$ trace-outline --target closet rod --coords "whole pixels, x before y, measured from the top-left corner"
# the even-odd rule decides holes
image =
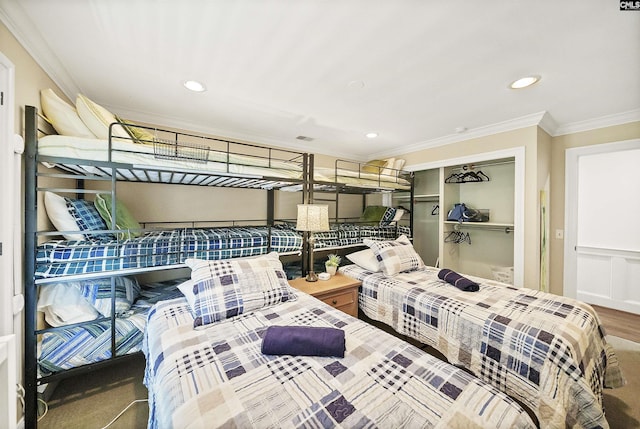
[[[504,165],[509,164],[514,164],[516,160],[505,160],[503,161],[499,161],[472,163],[462,165],[454,167],[452,170],[456,171],[457,170],[463,170],[466,166],[467,168],[471,167],[473,169],[485,167],[490,166]]]
[[[512,226],[508,226],[492,225],[493,226],[479,225],[482,223],[470,223],[472,224],[466,223],[461,222],[454,225],[454,230],[458,230],[466,227],[475,228],[483,230],[502,231],[507,234],[508,234],[514,231],[514,229]]]

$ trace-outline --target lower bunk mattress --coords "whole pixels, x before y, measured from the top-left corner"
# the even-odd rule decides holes
[[[298,298],[267,307],[261,308],[196,329],[188,302],[183,298],[160,302],[150,311],[145,338],[146,371],[145,382],[148,388],[150,412],[149,428],[205,428],[224,427],[253,428],[286,427],[343,428],[361,427],[402,428],[428,427],[447,428],[535,428],[534,424],[528,415],[515,401],[484,382],[364,322],[349,316],[302,292],[294,292]],[[262,354],[261,346],[268,327],[293,325],[340,329],[344,331],[346,350],[343,357],[332,357]]]
[[[95,315],[102,318],[98,321],[88,321],[68,326],[61,326],[45,330],[38,347],[39,351],[38,363],[40,375],[48,375],[74,368],[107,360],[113,357],[111,319],[105,319],[101,313],[110,314],[111,307],[110,290],[110,280],[106,279],[100,286],[100,290],[87,295],[83,303],[95,307]],[[120,356],[141,351],[148,312],[153,305],[162,300],[182,296],[177,287],[183,280],[171,281],[145,284],[140,288],[132,281],[126,284],[136,286],[134,292],[130,290],[126,293],[119,288],[123,283],[117,282],[115,330],[115,355]],[[61,314],[87,314],[90,312],[76,305],[74,309],[66,306],[57,310],[52,298],[45,309],[48,318],[51,311]],[[68,294],[64,294],[58,289],[58,301],[77,301]],[[125,302],[133,294],[138,295],[129,306]],[[101,281],[91,281],[93,287]],[[58,285],[63,288],[68,286]],[[42,286],[47,288],[53,286]]]
[[[52,240],[38,246],[36,256],[35,279],[43,279],[91,273],[106,272],[183,264],[187,259],[219,260],[262,255],[270,252],[287,253],[301,252],[303,237],[293,224],[278,224],[270,228],[266,226],[202,228],[184,228],[146,232],[144,236],[134,238],[72,241],[68,240]],[[400,234],[409,235],[409,227],[359,225],[355,224],[334,224],[330,231],[313,234],[316,238],[315,247],[318,249],[359,245],[366,239],[387,240],[394,239]]]
[[[388,276],[381,272],[373,272],[354,264],[340,268],[341,273],[362,281],[358,304],[365,315],[390,326],[399,333],[431,346],[441,352],[452,364],[469,369],[472,373],[520,401],[533,411],[543,428],[609,428],[602,406],[603,387],[619,387],[625,383],[613,350],[607,342],[598,316],[589,305],[572,299],[526,288],[516,288],[494,281],[473,277],[466,277],[480,286],[477,292],[464,291],[438,278],[439,268],[425,267]]]
[[[37,248],[35,275],[37,279],[92,273],[182,264],[188,258],[216,260],[259,255],[274,251],[279,253],[298,252],[302,246],[302,236],[292,229],[255,227],[182,228],[178,229],[147,232],[144,236],[126,239],[85,240],[81,241],[57,240],[48,241]]]

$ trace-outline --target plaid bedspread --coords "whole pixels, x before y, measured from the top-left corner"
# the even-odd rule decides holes
[[[59,371],[106,360],[112,357],[111,342],[111,320],[104,320],[99,322],[86,322],[79,326],[56,328],[50,331],[43,333],[40,345],[39,366],[41,374],[51,374]],[[115,319],[116,356],[139,352],[142,347],[143,333],[145,329],[148,310],[157,302],[164,299],[171,299],[182,295],[176,288],[180,281],[176,280],[168,282],[147,284],[141,291],[138,299],[123,316]]]
[[[398,238],[402,234],[411,237],[409,226],[377,226],[349,223],[336,223],[330,225],[330,231],[316,232],[313,234],[315,239],[315,249],[322,249],[334,247],[343,247],[348,246],[361,245],[364,239],[391,240]],[[281,229],[295,231],[295,225],[284,223],[277,226]]]
[[[149,428],[210,428],[214,427],[263,428],[295,427],[322,428],[345,427],[415,428],[420,427],[455,428],[534,428],[530,418],[515,401],[464,371],[447,364],[396,338],[345,314],[307,295],[300,294],[297,300],[262,309],[196,330],[185,299],[161,302],[150,311],[144,349],[147,360],[145,383],[149,390],[150,417]],[[346,349],[345,358],[262,355],[261,350],[262,337],[269,325],[292,325],[333,327],[345,330]]]
[[[147,232],[144,236],[123,240],[110,239],[93,241],[77,241],[57,240],[49,241],[38,247],[36,258],[36,278],[47,278],[79,274],[169,265],[183,263],[185,259],[190,258],[213,260],[260,255],[270,251],[289,252],[301,250],[302,240],[300,234],[294,231],[267,227],[229,227],[227,228],[185,228],[166,231]]]
[[[363,281],[359,299],[360,307],[368,317],[385,323],[400,333],[436,348],[452,363],[469,369],[477,376],[522,402],[535,413],[543,428],[608,428],[602,407],[602,391],[604,387],[619,387],[625,383],[611,346],[606,342],[603,329],[596,314],[590,306],[572,299],[524,288],[515,288],[496,282],[468,276],[480,284],[479,292],[464,292],[437,278],[438,269],[429,267],[388,278],[381,273],[372,273],[353,264],[340,269],[341,273]]]

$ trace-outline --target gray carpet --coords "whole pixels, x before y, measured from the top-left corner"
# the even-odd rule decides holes
[[[113,366],[79,377],[62,380],[55,390],[49,402],[49,411],[39,423],[39,429],[101,429],[106,425],[134,400],[147,398],[147,391],[142,382],[144,371],[144,358],[139,356]],[[617,389],[606,389],[604,393],[604,405],[606,415],[612,429],[623,429],[640,428],[640,408],[638,404],[640,396],[640,344],[616,337],[607,337],[615,350],[627,382],[627,386]],[[148,413],[148,404],[143,402],[135,404],[120,417],[110,428],[119,429],[146,428]]]

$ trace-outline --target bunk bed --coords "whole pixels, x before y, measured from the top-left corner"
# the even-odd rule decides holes
[[[514,287],[494,281],[425,266],[408,240],[399,239],[395,242],[379,243],[367,241],[368,248],[356,257],[350,258],[357,263],[340,268],[340,273],[362,281],[359,297],[359,306],[364,315],[375,323],[387,325],[399,333],[436,349],[451,363],[464,368],[517,400],[535,414],[541,426],[551,428],[604,428],[608,426],[602,406],[603,387],[622,387],[624,380],[613,350],[606,340],[604,330],[595,311],[586,303],[540,291]]]
[[[254,256],[275,251],[282,254],[300,254],[302,238],[299,232],[278,226],[274,216],[274,190],[301,185],[303,202],[306,195],[307,154],[124,123],[109,125],[109,140],[92,139],[43,133],[40,128],[43,122],[35,107],[25,106],[25,390],[26,427],[36,427],[38,386],[61,378],[90,371],[139,351],[149,309],[156,302],[176,296],[177,280],[165,284],[137,285],[136,275],[185,268],[187,258],[224,259]],[[129,225],[116,195],[120,182],[179,184],[206,187],[225,187],[264,190],[267,194],[267,220],[238,226],[235,221],[225,226],[197,226],[189,223],[178,227]],[[45,212],[37,203],[50,200],[62,205],[62,210],[53,210],[48,204],[46,212],[57,230],[50,230],[42,218]],[[100,198],[108,216],[98,224],[94,211]],[[115,131],[116,125],[138,130],[127,137]],[[50,215],[64,211],[58,225]],[[83,302],[81,307],[66,304]],[[69,214],[73,220],[71,228],[68,220]]]
[[[234,261],[190,261],[192,289],[197,297],[191,304],[188,296],[160,302],[151,309],[144,343],[147,362],[145,380],[149,393],[149,428],[186,427],[386,427],[400,428],[433,427],[535,428],[532,419],[516,402],[493,387],[405,342],[289,286],[277,259],[262,256],[254,260]],[[240,308],[237,301],[226,299],[231,290],[253,305]],[[257,278],[272,278],[258,287],[260,297],[270,296],[269,302],[254,299]],[[235,276],[233,284],[222,285],[231,272]],[[300,342],[310,346],[297,351]]]

